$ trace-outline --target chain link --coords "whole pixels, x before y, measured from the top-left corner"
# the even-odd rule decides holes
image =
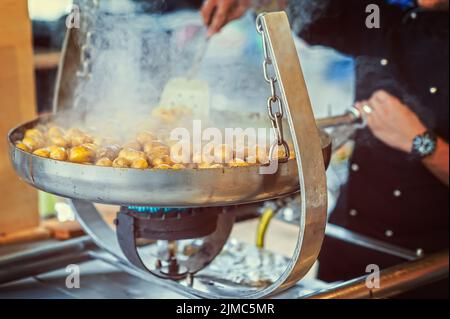
[[[99,7],[99,0],[79,0],[80,12],[85,13],[85,17],[83,20],[82,29],[80,33],[81,35],[84,32],[86,36],[85,41],[80,50],[80,69],[76,73],[77,77],[82,80],[77,86],[74,102],[74,108],[79,107],[82,102],[82,95],[81,93],[86,83],[85,81],[92,77],[92,61],[93,53],[94,31],[95,21],[97,18],[97,11]]]
[[[272,73],[275,75],[270,75],[269,70],[269,66],[274,66],[270,56],[269,49],[267,42],[267,37],[262,24],[263,14],[258,15],[256,22],[256,26],[257,32],[261,35],[264,55],[263,68],[263,73],[265,81],[270,85],[271,94],[267,101],[267,108],[269,117],[276,140],[275,142],[270,145],[269,157],[271,161],[274,159],[275,151],[277,151],[279,147],[283,147],[284,151],[281,156],[278,156],[279,162],[287,162],[290,157],[290,151],[288,145],[284,139],[283,126],[283,119],[284,115],[282,99],[277,94],[277,89],[276,84],[278,81],[273,68]],[[277,110],[274,111],[275,104],[277,104]]]

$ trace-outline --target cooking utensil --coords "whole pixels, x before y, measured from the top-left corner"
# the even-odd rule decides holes
[[[283,196],[298,191],[299,185],[296,160],[291,160],[286,163],[280,163],[278,171],[272,175],[265,175],[259,174],[260,166],[252,166],[235,168],[160,170],[150,169],[146,170],[126,169],[77,164],[44,158],[22,151],[15,146],[16,141],[23,138],[25,130],[36,126],[39,122],[53,120],[53,115],[47,115],[12,129],[8,136],[11,161],[17,173],[24,181],[37,188],[56,195],[99,203],[125,205],[151,205],[159,207],[204,207],[233,205],[261,201]],[[322,137],[322,147],[326,165],[328,165],[331,154],[331,138],[323,132]]]
[[[170,79],[165,86],[162,93],[159,106],[171,108],[172,107],[183,106],[191,110],[195,118],[202,119],[207,119],[209,114],[210,94],[208,82],[196,78],[200,66],[207,50],[209,40],[206,36],[207,29],[203,26],[186,26],[182,32],[186,38],[182,40],[189,43],[187,45],[195,48],[194,58],[189,68],[184,76]]]

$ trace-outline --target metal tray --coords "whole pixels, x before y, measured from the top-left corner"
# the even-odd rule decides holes
[[[116,205],[148,205],[158,207],[205,207],[234,205],[268,200],[298,192],[299,186],[297,164],[295,160],[280,164],[278,171],[272,175],[260,175],[258,166],[234,168],[167,170],[156,170],[152,169],[144,170],[93,166],[60,161],[39,157],[16,148],[14,142],[22,138],[25,130],[34,127],[39,122],[39,118],[18,126],[9,132],[8,138],[11,161],[18,175],[27,183],[43,191],[64,197],[85,200],[91,202]],[[331,154],[331,138],[324,132],[321,136],[325,165],[328,166]],[[45,116],[45,121],[52,117]]]

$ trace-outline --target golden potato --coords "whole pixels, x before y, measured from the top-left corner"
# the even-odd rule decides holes
[[[238,159],[234,159],[230,164],[229,162],[229,167],[244,167],[249,166],[249,164],[243,160],[236,158]]]
[[[20,142],[18,142],[17,144],[16,142],[16,147],[26,152],[30,152],[30,150],[24,143]]]
[[[103,147],[97,149],[97,157],[99,158],[103,158],[105,157],[111,160],[112,161],[116,158],[120,151],[120,146],[116,145],[112,145]]]
[[[25,138],[40,139],[44,139],[44,136],[42,132],[37,129],[29,129],[25,131],[25,135],[24,136]]]
[[[78,146],[83,144],[92,143],[94,139],[79,129],[75,128],[70,128],[72,129],[69,129],[64,137],[64,138],[70,142],[71,146]]]
[[[173,164],[171,168],[175,170],[185,169],[186,167],[185,165],[181,164]]]
[[[35,155],[42,157],[49,158],[50,152],[47,148],[41,148],[36,150],[32,153]]]
[[[69,142],[62,136],[54,135],[55,136],[50,136],[49,139],[50,143],[57,146],[62,147],[67,147],[69,146]]]
[[[152,159],[151,158],[152,165],[157,166],[165,164],[170,166],[170,165],[174,164],[168,155],[164,155],[163,156]]]
[[[130,161],[124,158],[120,157],[118,157],[113,161],[112,166],[116,168],[128,168],[130,165],[131,164]]]
[[[279,146],[281,147],[278,147],[277,154],[275,156],[276,159],[284,159],[286,155],[285,148],[283,146]],[[290,151],[289,152],[289,158],[291,158],[291,154],[292,155]]]
[[[126,159],[130,162],[132,162],[137,159],[146,159],[146,156],[144,152],[138,151],[134,149],[130,148],[123,148],[119,153],[118,157],[121,157]]]
[[[91,163],[95,158],[95,152],[91,149],[87,148],[83,146],[76,146],[72,148],[71,148],[69,152],[69,160],[70,162],[79,163]]]
[[[145,159],[139,158],[137,159],[136,159],[132,162],[130,167],[132,168],[141,169],[147,169],[149,166],[148,162]]]
[[[151,154],[152,150],[158,147],[167,147],[163,142],[159,141],[152,141],[154,142],[145,143],[143,146],[143,151],[147,154]]]
[[[50,154],[49,156],[50,158],[55,160],[66,161],[68,157],[67,153],[64,147],[52,146],[50,147],[49,148]]]
[[[170,149],[166,146],[157,146],[153,148],[148,155],[155,158],[158,157],[164,156],[169,156],[170,154]]]
[[[83,135],[77,135],[73,136],[70,140],[71,145],[73,146],[77,146],[85,144],[89,144],[93,142],[93,138],[86,134],[81,134]]]
[[[112,160],[106,157],[103,157],[96,161],[95,165],[105,167],[109,167],[113,166],[113,162],[111,161]]]
[[[36,150],[45,146],[45,142],[41,139],[37,138],[25,137],[22,142],[22,143],[28,147],[30,151],[32,151]]]
[[[198,166],[199,169],[210,169],[223,168],[223,165],[221,164],[217,164],[207,163],[203,162],[205,163],[200,163]]]

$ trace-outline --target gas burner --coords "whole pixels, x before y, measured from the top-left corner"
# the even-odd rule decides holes
[[[222,209],[212,208],[162,208],[146,206],[122,206],[118,214],[117,225],[120,232],[121,224],[120,222],[121,216],[125,215],[133,220],[134,228],[134,234],[135,238],[140,238],[154,240],[167,240],[171,241],[176,240],[191,239],[204,237],[216,231],[218,216]]]
[[[122,206],[115,222],[118,242],[124,254],[133,265],[143,270],[149,271],[156,276],[167,279],[176,280],[184,279],[204,268],[220,251],[229,235],[234,221],[234,217],[229,217],[223,214],[223,208],[161,208],[149,206]],[[153,268],[148,268],[142,261],[137,248],[137,239],[158,240],[169,241],[169,247],[167,256],[157,260]],[[204,237],[204,244],[198,252],[183,262],[177,261],[177,251],[175,241],[179,240],[200,238]],[[219,222],[221,221],[221,229],[217,229]]]

